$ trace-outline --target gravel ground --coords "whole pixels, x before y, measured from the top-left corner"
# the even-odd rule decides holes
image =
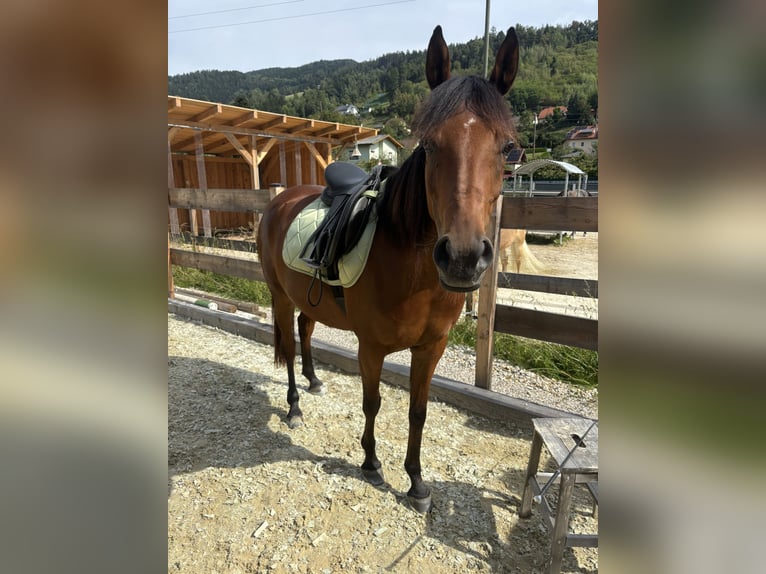
[[[168,417],[169,492],[168,497],[168,572],[211,573],[273,572],[278,573],[403,572],[462,574],[467,571],[529,574],[544,571],[550,544],[549,532],[538,510],[528,519],[519,519],[518,514],[532,431],[509,422],[491,421],[432,400],[424,434],[422,458],[424,478],[433,490],[434,509],[427,515],[416,514],[405,501],[410,482],[402,466],[406,448],[408,395],[403,389],[382,384],[382,407],[377,423],[378,452],[388,483],[377,489],[364,482],[358,469],[363,457],[359,440],[363,427],[360,380],[319,364],[316,372],[327,384],[327,393],[319,397],[300,391],[305,425],[292,431],[283,422],[287,410],[285,371],[273,365],[273,348],[171,315],[168,319],[169,384]],[[563,572],[592,573],[598,570],[598,549],[574,548],[565,551]],[[573,507],[572,530],[585,533],[597,531],[598,523],[583,492],[578,492]],[[551,469],[545,452],[540,462]]]

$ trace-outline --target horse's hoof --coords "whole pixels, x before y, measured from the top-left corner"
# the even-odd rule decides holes
[[[422,514],[426,514],[431,510],[432,506],[432,498],[430,492],[426,497],[422,498],[416,498],[408,494],[408,500],[413,509],[418,512]]]
[[[287,422],[288,427],[291,429],[295,429],[303,425],[303,421],[302,416],[296,416],[292,417],[289,417],[286,422]]]
[[[379,486],[384,485],[385,481],[381,467],[373,470],[362,468],[362,473],[365,480],[369,483],[374,486]]]
[[[326,393],[326,389],[323,383],[319,382],[318,384],[311,384],[308,389],[308,392],[315,395],[323,395]]]

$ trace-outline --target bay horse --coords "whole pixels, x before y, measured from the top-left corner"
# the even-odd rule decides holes
[[[380,462],[376,455],[375,420],[381,405],[379,386],[384,356],[405,349],[411,350],[408,446],[404,466],[412,484],[407,495],[414,510],[424,513],[431,508],[431,494],[421,475],[420,452],[431,378],[446,346],[449,332],[461,315],[466,293],[478,289],[482,275],[493,263],[493,244],[487,236],[489,221],[501,191],[505,157],[516,138],[510,111],[504,99],[517,74],[519,47],[515,31],[511,27],[497,53],[489,81],[478,76],[450,77],[450,56],[439,25],[434,30],[427,49],[426,76],[431,92],[416,113],[412,128],[420,143],[398,171],[387,179],[384,198],[377,205],[378,222],[366,267],[354,286],[343,289],[345,312],[333,296],[324,296],[314,307],[306,298],[313,277],[287,268],[281,257],[286,231],[296,215],[322,192],[322,186],[302,185],[285,190],[271,201],[263,213],[258,239],[259,256],[265,280],[271,292],[274,327],[275,363],[287,365],[287,425],[292,428],[303,424],[294,372],[294,311],[299,308],[298,324],[303,374],[309,381],[308,392],[321,393],[323,388],[313,369],[310,340],[316,321],[338,329],[354,331],[358,339],[358,358],[362,382],[362,405],[365,421],[361,442],[364,452],[362,475],[375,486],[385,483]]]

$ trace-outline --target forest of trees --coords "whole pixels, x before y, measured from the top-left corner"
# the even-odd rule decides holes
[[[317,62],[294,68],[272,68],[247,72],[206,70],[168,77],[168,94],[235,105],[302,117],[372,126],[399,139],[406,137],[413,112],[428,90],[425,78],[425,50],[390,53],[361,63],[349,59]],[[563,140],[564,134],[575,125],[587,125],[595,122],[598,110],[598,21],[572,22],[569,26],[515,27],[520,43],[520,69],[515,83],[507,98],[517,119],[521,147],[531,148],[534,139],[537,148],[556,148]],[[453,74],[483,74],[484,40],[478,37],[465,43],[449,45]],[[567,106],[567,114],[557,114],[533,128],[534,114],[546,106]],[[362,112],[358,118],[338,114],[335,109],[342,104],[355,104]],[[494,54],[506,35],[493,28],[490,34],[490,54]]]

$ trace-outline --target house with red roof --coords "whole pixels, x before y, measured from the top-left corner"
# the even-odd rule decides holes
[[[569,131],[566,136],[563,144],[565,148],[571,149],[571,153],[577,153],[592,154],[596,152],[596,146],[598,142],[598,126],[578,126]]]

